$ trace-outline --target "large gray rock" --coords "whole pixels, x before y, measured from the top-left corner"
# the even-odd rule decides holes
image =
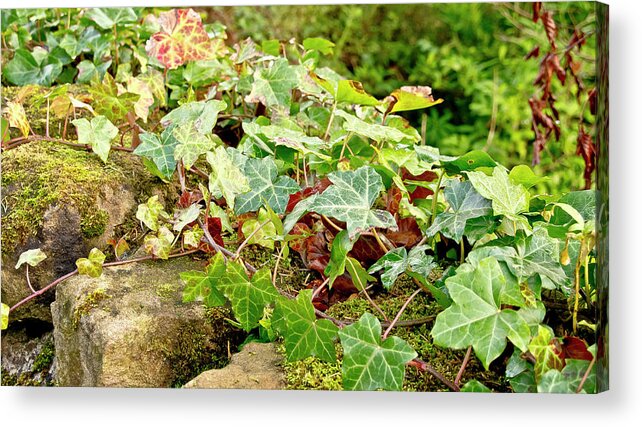
[[[232,317],[229,310],[224,308],[207,311],[199,303],[184,304],[181,300],[182,285],[179,276],[180,272],[203,268],[200,264],[184,257],[165,261],[152,261],[107,268],[99,278],[76,276],[56,288],[56,300],[52,305],[57,366],[55,382],[61,386],[156,387],[179,386],[205,369],[222,366],[227,360],[227,352],[236,348],[243,335],[224,319]]]
[[[274,343],[249,343],[243,347],[242,351],[232,356],[230,364],[224,368],[205,371],[184,386],[186,388],[225,389],[252,389],[275,390],[285,389],[285,375],[282,368],[283,358],[277,351]]]
[[[59,277],[75,269],[75,260],[86,256],[94,246],[108,252],[107,240],[133,231],[137,226],[135,215],[137,205],[153,194],[171,194],[171,188],[150,175],[137,157],[127,153],[113,152],[106,165],[92,153],[71,149],[59,144],[33,141],[2,154],[2,278],[1,301],[11,306],[30,294],[25,277],[24,266],[18,270],[14,268],[20,254],[26,250],[39,248],[46,253],[47,259],[37,266],[30,269],[31,282],[35,289],[40,289]],[[11,322],[23,319],[37,319],[51,322],[50,304],[53,298],[53,293],[41,297],[17,309],[10,317]]]

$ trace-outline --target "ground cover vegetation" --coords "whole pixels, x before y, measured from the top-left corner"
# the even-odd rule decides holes
[[[136,217],[145,235],[142,244],[148,255],[127,259],[130,241],[115,235],[109,254],[94,248],[72,271],[12,307],[2,306],[2,327],[6,327],[11,313],[74,274],[99,277],[106,267],[139,261],[189,255],[206,257],[203,270],[182,272],[183,302],[232,307],[232,323],[246,332],[249,340],[281,342],[288,365],[311,358],[341,375],[332,386],[350,390],[416,390],[418,372],[448,390],[589,393],[596,391],[595,193],[591,188],[595,152],[591,136],[592,117],[591,30],[595,16],[584,6],[541,7],[476,5],[464,20],[464,6],[430,5],[436,28],[462,25],[456,39],[423,38],[405,43],[406,12],[399,6],[372,30],[382,46],[362,45],[356,26],[375,21],[383,6],[321,9],[340,18],[327,28],[325,15],[313,13],[317,24],[289,29],[284,9],[273,8],[280,34],[267,33],[266,14],[239,8],[232,28],[229,9],[95,9],[13,10],[2,14],[3,86],[19,86],[2,110],[2,151],[26,144],[58,144],[92,152],[107,168],[114,150],[138,156],[159,180],[178,183],[178,203],[170,210],[154,195],[138,206]],[[29,274],[47,255],[35,248],[24,253],[15,267]],[[453,350],[449,369],[427,358],[436,349]],[[281,273],[296,264],[306,272],[297,283],[286,282]],[[35,130],[28,109],[46,110],[44,129]],[[269,261],[259,265],[248,255],[248,247],[269,253]],[[468,364],[479,364],[477,377],[465,374]],[[558,30],[556,16],[573,29]],[[221,20],[205,24],[202,18],[213,15]],[[252,38],[244,36],[249,28],[258,28]],[[471,42],[483,39],[487,43],[473,48]],[[505,39],[491,36],[499,27]],[[282,37],[299,32],[301,38]]]

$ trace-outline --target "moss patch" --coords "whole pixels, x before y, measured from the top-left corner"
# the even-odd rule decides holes
[[[94,309],[98,307],[101,301],[112,297],[106,293],[105,289],[100,288],[86,295],[82,300],[75,308],[73,314],[72,323],[73,329],[77,328],[79,323],[83,316],[87,315]]]
[[[86,213],[81,220],[80,224],[82,233],[84,237],[91,238],[100,236],[104,233],[109,221],[109,216],[107,212],[103,210],[97,210],[96,212]]]
[[[177,291],[178,293],[180,287],[177,284],[171,283],[160,284],[156,289],[156,293],[161,299],[166,300],[171,300],[175,298]]]

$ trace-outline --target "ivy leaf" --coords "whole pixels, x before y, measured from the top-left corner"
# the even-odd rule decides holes
[[[94,22],[103,29],[111,31],[114,26],[136,22],[138,18],[135,12],[132,8],[89,8],[86,12],[85,16]]]
[[[316,319],[312,302],[312,291],[307,289],[299,292],[295,301],[280,296],[277,300],[272,317],[274,326],[284,338],[287,357],[288,361],[302,360],[309,356],[313,356],[325,361],[332,363],[336,361],[336,351],[334,345],[338,330],[337,326],[327,319]]]
[[[471,380],[464,384],[459,391],[464,392],[489,393],[493,391],[490,389],[482,383],[477,380]]]
[[[456,241],[460,242],[465,231],[466,225],[468,220],[486,215],[492,213],[491,202],[479,194],[469,181],[462,182],[455,180],[451,180],[446,186],[444,190],[444,195],[450,207],[450,210],[438,214],[430,228],[425,232],[428,237],[435,235],[437,232],[441,232],[444,236]]]
[[[164,226],[161,226],[156,234],[149,234],[144,237],[144,247],[146,252],[161,259],[168,259],[171,248],[175,237],[171,230]]]
[[[35,84],[48,87],[52,85],[56,79],[62,72],[62,64],[54,55],[49,55],[47,51],[39,47],[35,47],[33,53],[21,48],[16,50],[13,58],[2,67],[2,74],[9,82],[17,86],[24,86],[30,84]]]
[[[187,208],[177,211],[178,215],[177,219],[173,227],[173,230],[180,233],[184,227],[193,222],[197,220],[199,216],[201,211],[201,207],[198,203],[194,203]]]
[[[535,365],[535,376],[539,383],[544,374],[551,370],[561,370],[564,365],[564,362],[561,357],[562,350],[560,342],[556,338],[552,330],[548,326],[542,325],[538,325],[538,334],[532,340],[528,346],[528,350],[532,353],[536,360]]]
[[[257,218],[244,221],[241,227],[241,230],[244,236],[253,236],[248,240],[248,244],[257,244],[274,251],[274,242],[277,235],[276,227],[271,221],[259,228],[263,223],[271,219],[265,209],[260,209]]]
[[[510,180],[506,171],[499,167],[493,168],[493,175],[489,176],[482,172],[478,171],[472,171],[468,172],[468,178],[477,191],[485,198],[491,200],[494,215],[503,215],[510,219],[514,219],[520,214],[528,211],[530,196],[528,192],[523,186],[513,184]]]
[[[237,196],[235,201],[234,210],[237,215],[248,212],[256,212],[265,202],[278,214],[284,213],[290,195],[300,190],[298,184],[291,178],[287,176],[278,176],[277,168],[273,158],[269,157],[259,159],[251,158],[246,161],[244,169],[244,173],[248,180],[250,191]]]
[[[42,250],[38,248],[36,249],[28,250],[22,253],[21,254],[15,267],[17,269],[25,263],[33,267],[37,266],[42,261],[47,258],[46,254]]]
[[[133,77],[130,77],[127,81],[127,88],[128,92],[139,95],[139,98],[134,105],[134,111],[136,116],[142,119],[144,123],[147,123],[149,112],[149,108],[154,104],[154,98],[152,90],[147,82],[141,79]]]
[[[189,124],[193,124],[198,132],[204,135],[211,134],[213,129],[217,122],[219,113],[227,108],[226,101],[211,100],[209,101],[190,102],[182,105],[161,118],[161,124],[166,127],[172,125],[181,126]]]
[[[4,330],[7,329],[9,321],[9,315],[10,307],[4,303],[0,303],[0,330]]]
[[[451,160],[442,161],[442,165],[446,171],[451,174],[458,174],[467,171],[473,171],[479,168],[494,168],[497,164],[485,151],[479,150],[473,150],[461,156]]]
[[[268,68],[262,68],[255,71],[254,76],[254,80],[250,94],[245,97],[246,102],[256,103],[260,102],[267,107],[280,107],[285,108],[289,106],[291,97],[291,90],[297,86],[298,82],[296,71],[289,64],[287,59],[283,58],[279,58]]]
[[[274,302],[279,295],[277,290],[272,284],[270,274],[270,270],[266,268],[261,269],[254,274],[251,280],[248,279],[243,266],[236,262],[230,262],[227,266],[226,274],[222,277],[221,282],[217,285],[220,291],[230,300],[234,314],[243,329],[248,332],[257,326],[263,315],[263,310],[265,306]]]
[[[199,227],[183,232],[183,241],[184,245],[193,248],[199,248],[200,242],[204,235],[203,229]]]
[[[310,75],[314,81],[331,95],[337,103],[342,103],[369,106],[375,106],[381,104],[378,100],[364,90],[363,86],[360,82],[352,80],[339,80],[325,79],[314,73],[310,73]]]
[[[528,189],[548,179],[547,177],[540,177],[534,174],[531,168],[527,165],[517,165],[511,169],[509,174],[509,178],[512,183],[516,185],[522,185]]]
[[[519,393],[537,393],[537,386],[533,366],[531,363],[521,357],[522,352],[518,349],[515,349],[506,366],[506,376],[509,380],[514,392]]]
[[[185,168],[190,169],[198,159],[200,155],[204,154],[214,149],[222,143],[218,136],[201,134],[196,128],[193,122],[177,126],[172,133],[178,142],[175,147],[174,154],[175,160],[182,160]]]
[[[191,9],[174,9],[166,12],[161,12],[158,19],[162,31],[153,34],[147,42],[145,47],[149,56],[158,59],[167,69],[174,69],[189,61],[213,59],[225,53],[227,49],[221,39],[210,39],[208,34],[203,25],[200,15]]]
[[[387,290],[393,286],[399,275],[409,270],[415,272],[426,278],[436,266],[432,256],[426,255],[425,251],[429,248],[425,245],[413,247],[409,254],[405,247],[396,248],[387,253],[371,266],[368,272],[373,273],[383,269],[384,271],[381,276],[382,283]]]
[[[4,110],[4,112],[7,116],[9,122],[9,126],[20,130],[24,137],[28,136],[31,130],[23,105],[21,103],[9,101],[7,102],[7,106]]]
[[[140,145],[134,150],[134,154],[148,158],[155,164],[163,179],[170,180],[176,168],[177,163],[174,155],[175,147],[179,144],[173,134],[174,126],[171,126],[164,130],[160,137],[152,133],[144,133],[140,134]]]
[[[335,44],[328,40],[322,38],[316,37],[311,38],[307,38],[303,40],[302,44],[306,50],[316,50],[320,52],[324,55],[328,55],[332,54]]]
[[[368,123],[349,113],[341,110],[336,110],[335,115],[344,119],[343,129],[349,132],[353,132],[357,134],[373,140],[379,143],[386,141],[397,143],[409,138],[412,142],[417,142],[418,140],[397,129],[390,127],[377,124]]]
[[[536,226],[531,235],[527,236],[522,235],[516,239],[517,256],[513,257],[513,262],[508,264],[515,272],[518,277],[526,279],[536,274],[543,278],[547,277],[556,285],[561,286],[568,280],[560,264],[559,248],[556,239],[549,237],[545,228]]]
[[[378,197],[380,192],[384,189],[381,177],[372,167],[363,166],[355,171],[342,171],[331,173],[328,177],[333,184],[317,197],[311,205],[310,210],[345,222],[350,238],[354,238],[358,232],[364,231],[370,227],[396,228],[396,222],[389,212],[381,210],[371,210],[371,206]]]
[[[90,145],[93,152],[97,154],[104,163],[107,162],[109,153],[111,148],[111,142],[118,134],[118,128],[111,123],[111,121],[104,116],[99,115],[91,119],[91,122],[84,118],[73,120],[72,123],[77,129],[79,143]]]
[[[87,275],[94,278],[101,276],[103,268],[103,264],[106,258],[103,252],[96,248],[93,248],[90,252],[87,258],[81,258],[76,261],[76,265],[78,270],[78,274],[83,275]]]
[[[350,238],[348,232],[345,230],[341,230],[335,237],[332,243],[330,258],[328,263],[323,273],[329,278],[328,286],[331,288],[336,278],[344,274],[345,270],[347,255],[352,248],[356,240]]]
[[[325,160],[329,160],[332,158],[326,154],[322,153],[318,150],[326,148],[326,143],[318,137],[312,137],[308,136],[303,132],[286,128],[281,126],[269,125],[260,128],[260,132],[277,145],[285,146],[293,149],[305,155],[313,154]]]
[[[537,385],[537,389],[538,393],[561,393],[568,394],[575,393],[575,390],[565,376],[559,370],[551,370],[543,374]]]
[[[526,352],[531,330],[524,320],[513,309],[501,309],[501,294],[505,281],[500,265],[496,259],[490,257],[480,261],[476,268],[466,263],[457,269],[457,274],[446,280],[446,285],[453,301],[452,305],[438,315],[431,333],[436,344],[456,349],[462,349],[472,345],[476,354],[486,369],[503,351],[506,346],[506,337],[517,347]]]
[[[158,194],[149,198],[145,204],[139,204],[136,215],[136,218],[142,222],[153,231],[158,231],[159,227],[159,218],[167,219],[169,216],[164,210],[163,205],[158,200]]]
[[[140,95],[127,92],[119,93],[117,84],[113,78],[109,73],[105,73],[101,84],[95,80],[92,85],[87,88],[94,99],[94,107],[97,113],[106,117],[113,122],[119,122],[126,116],[128,112],[133,111],[135,103],[139,100]]]
[[[224,198],[228,206],[233,207],[237,195],[250,191],[248,180],[229,154],[224,146],[218,146],[215,150],[206,153],[206,158],[211,167],[211,171],[209,177],[209,190],[215,198]]]
[[[183,292],[183,302],[203,301],[207,307],[214,307],[226,304],[226,299],[217,286],[226,271],[226,266],[222,253],[218,252],[212,259],[208,267],[206,272],[198,271],[189,271],[180,273],[180,278],[185,284]]]
[[[566,359],[565,367],[561,370],[562,374],[568,382],[573,393],[575,393],[588,369],[590,365],[590,362],[586,360],[570,359]],[[583,393],[592,394],[596,392],[596,368],[594,364],[584,383],[580,392]]]
[[[361,264],[361,263],[354,258],[350,257],[347,257],[345,266],[355,287],[360,291],[365,291],[368,282],[372,282],[376,281],[376,278],[368,274],[368,273]]]
[[[403,383],[406,364],[415,358],[417,354],[408,343],[396,336],[389,337],[381,342],[381,325],[375,316],[369,313],[364,313],[359,321],[342,329],[338,333],[344,350],[342,371],[343,375],[343,387],[347,390],[400,390]]]
[[[390,96],[391,102],[388,107],[388,113],[392,113],[402,111],[407,111],[427,108],[439,104],[443,102],[443,99],[434,100],[431,87],[426,86],[402,86],[401,88],[393,91]]]

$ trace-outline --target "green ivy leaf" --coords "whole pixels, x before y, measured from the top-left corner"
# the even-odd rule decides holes
[[[561,286],[568,280],[560,263],[559,248],[556,239],[549,237],[545,228],[536,226],[530,236],[520,235],[516,240],[517,255],[513,258],[513,262],[507,264],[519,278],[526,279],[536,274],[543,278],[547,276],[556,286]]]
[[[91,122],[84,118],[73,120],[72,123],[76,126],[78,134],[78,143],[90,145],[92,147],[92,151],[98,155],[105,164],[107,162],[109,153],[111,148],[111,142],[118,134],[118,128],[113,125],[106,117],[100,115],[91,119]]]
[[[570,394],[575,392],[571,384],[565,376],[559,370],[550,370],[543,374],[537,385],[537,389],[538,393],[559,393]]]
[[[303,131],[289,129],[281,126],[269,125],[260,127],[260,132],[277,145],[285,146],[293,149],[305,155],[313,154],[322,159],[327,160],[332,159],[329,155],[321,153],[319,150],[327,148],[327,144],[321,139],[317,137],[313,137],[307,136]]]
[[[479,194],[469,181],[462,182],[455,180],[451,180],[446,186],[444,190],[444,195],[450,207],[450,210],[438,214],[430,228],[425,232],[428,237],[435,235],[437,232],[441,232],[444,236],[456,241],[460,242],[464,234],[466,226],[468,220],[486,215],[492,213],[491,202]]]
[[[164,226],[161,226],[156,234],[150,234],[146,235],[143,242],[146,252],[161,259],[168,259],[171,249],[175,237],[171,230]]]
[[[530,196],[528,192],[523,186],[513,184],[510,180],[505,170],[500,167],[493,168],[493,175],[489,176],[482,172],[476,171],[468,172],[468,178],[477,191],[484,197],[492,201],[493,215],[503,215],[514,221],[520,213],[528,212]]]
[[[88,8],[85,15],[89,19],[97,24],[101,28],[105,30],[112,30],[114,26],[136,22],[138,18],[135,12],[132,8]]]
[[[502,290],[506,282],[497,259],[490,257],[480,261],[476,268],[468,264],[464,264],[458,268],[456,275],[446,279],[446,285],[454,304],[438,315],[431,333],[436,344],[456,349],[462,349],[471,345],[486,369],[504,350],[507,338],[521,350],[526,351],[530,336],[530,329],[524,320],[513,309],[501,309]]]
[[[316,50],[320,52],[324,55],[328,55],[332,54],[335,44],[328,40],[317,37],[312,38],[307,38],[303,40],[302,44],[306,50]]]
[[[204,154],[213,150],[222,143],[219,137],[215,135],[205,135],[200,133],[196,128],[194,123],[189,122],[178,126],[174,129],[173,134],[178,143],[175,147],[174,156],[176,160],[182,160],[185,168],[190,169],[198,159],[200,155]]]
[[[467,171],[473,171],[479,168],[494,168],[498,164],[484,151],[478,150],[474,150],[452,160],[444,161],[443,160],[442,165],[446,171],[451,174],[458,174]]]
[[[176,168],[177,162],[174,156],[174,152],[178,142],[173,134],[174,126],[170,126],[164,130],[160,137],[152,133],[142,133],[140,136],[141,144],[134,150],[134,154],[145,157],[153,161],[161,175],[166,180],[170,180]]]
[[[537,388],[533,365],[529,362],[521,357],[522,353],[519,349],[515,349],[506,366],[506,376],[509,380],[514,392],[519,393],[537,393]]]
[[[532,170],[529,166],[525,165],[517,165],[511,169],[509,174],[509,178],[512,183],[516,185],[521,185],[528,189],[550,178],[546,177],[540,177],[534,174]]]
[[[271,222],[269,222],[258,229],[263,223],[270,220],[270,217],[266,211],[267,210],[261,208],[256,219],[250,219],[243,222],[241,229],[244,236],[253,236],[248,240],[248,244],[257,244],[274,251],[274,243],[277,235],[276,226]]]
[[[295,88],[298,82],[297,75],[293,67],[289,65],[288,60],[284,58],[277,58],[270,67],[257,69],[254,74],[254,80],[250,94],[245,97],[245,102],[256,103],[261,103],[267,107],[274,107],[289,108],[291,96],[291,90]]]
[[[391,390],[400,390],[403,383],[406,364],[415,358],[417,354],[408,343],[396,336],[389,337],[381,342],[381,325],[375,316],[369,313],[364,313],[359,321],[342,329],[338,333],[344,350],[342,372],[343,370],[343,387],[347,390],[374,390],[378,389]]]
[[[335,115],[344,119],[343,129],[349,132],[353,132],[357,134],[380,143],[385,141],[397,143],[410,138],[410,136],[394,128],[377,124],[370,124],[347,112],[340,110],[336,110]],[[415,140],[411,142],[418,142]]]
[[[112,122],[120,122],[127,114],[127,113],[134,110],[135,103],[139,100],[140,95],[128,92],[119,93],[117,85],[115,81],[109,73],[105,73],[102,82],[94,81],[88,90],[94,99],[93,105],[97,113],[106,117]]]
[[[382,283],[387,290],[393,286],[399,275],[410,270],[426,278],[436,266],[432,256],[426,255],[425,251],[430,247],[424,245],[415,247],[408,253],[405,247],[396,248],[387,253],[371,266],[368,272],[373,273],[383,269],[384,271],[381,276]]]
[[[464,392],[489,393],[493,391],[490,389],[482,383],[477,380],[471,380],[464,384],[459,391]]]
[[[219,113],[227,108],[226,102],[218,100],[211,100],[209,101],[190,102],[184,104],[173,110],[161,119],[161,124],[164,126],[174,125],[178,127],[192,123],[200,134],[205,135],[211,134],[213,129],[217,122]]]
[[[360,82],[352,80],[336,79],[325,79],[311,72],[310,75],[314,81],[331,95],[337,103],[354,104],[368,106],[376,106],[380,104],[378,100],[364,90],[363,86]]]
[[[275,328],[284,338],[287,357],[288,361],[302,360],[310,355],[331,363],[336,361],[336,353],[334,342],[337,336],[338,328],[331,321],[324,319],[317,320],[311,300],[313,295],[311,290],[301,290],[294,301],[283,297],[277,299],[271,322]]]
[[[9,321],[9,315],[10,307],[4,303],[0,303],[0,330],[4,330],[7,329]]]
[[[158,194],[149,198],[145,204],[140,204],[137,209],[136,218],[144,223],[149,228],[153,231],[158,231],[159,227],[159,218],[168,219],[169,215],[164,211],[164,207],[158,200]]]
[[[265,306],[274,302],[279,295],[277,290],[272,284],[270,274],[270,270],[266,268],[261,269],[254,274],[251,280],[248,279],[243,266],[237,262],[230,262],[227,266],[226,274],[222,277],[221,282],[217,285],[220,291],[230,300],[234,314],[243,329],[248,332],[257,326],[259,321],[263,315],[263,310]]]
[[[573,393],[575,393],[588,369],[590,365],[590,362],[586,360],[566,359],[566,363],[561,372],[562,374],[568,382]],[[597,376],[595,364],[594,364],[582,387],[580,393],[593,394],[596,392],[596,384]]]
[[[395,228],[397,223],[389,212],[381,210],[372,210],[371,206],[384,188],[380,175],[371,167],[363,166],[355,171],[332,172],[328,177],[333,184],[317,197],[308,209],[312,211],[346,222],[346,227],[351,239],[355,237],[357,233],[364,231],[370,227]]]
[[[38,248],[36,249],[28,250],[22,253],[19,257],[18,261],[15,266],[16,270],[25,263],[33,267],[37,266],[42,261],[47,258],[46,254],[42,250]]]
[[[350,239],[348,232],[345,230],[341,230],[335,237],[332,243],[330,258],[328,263],[323,273],[328,277],[329,281],[328,286],[331,288],[335,280],[345,272],[345,267],[347,255],[354,245],[355,240]]]
[[[222,253],[218,252],[212,259],[208,267],[206,272],[198,271],[189,271],[180,273],[180,278],[185,284],[183,292],[183,302],[202,301],[208,307],[214,307],[226,304],[226,299],[217,286],[226,271],[226,266]]]
[[[33,54],[26,49],[17,49],[14,54],[14,57],[2,67],[2,74],[9,82],[17,86],[24,86],[30,84],[35,84],[48,87],[52,85],[56,79],[62,72],[62,63],[52,55],[48,55],[46,51],[40,47],[36,47]]]
[[[206,158],[211,167],[211,172],[209,176],[209,190],[215,198],[224,198],[228,206],[233,207],[237,195],[250,191],[250,187],[247,179],[241,170],[235,163],[224,146],[218,146],[215,150],[206,154]]]
[[[248,180],[250,191],[237,196],[235,201],[234,210],[237,215],[248,212],[256,212],[265,202],[278,214],[284,213],[290,195],[300,190],[299,185],[291,178],[287,176],[278,176],[277,168],[273,158],[269,157],[259,159],[250,158],[245,162],[244,173]]]
[[[96,248],[93,248],[90,252],[87,258],[81,258],[76,261],[76,265],[78,270],[78,274],[83,275],[87,275],[94,278],[101,276],[103,269],[103,264],[106,258],[103,252]]]
[[[372,282],[376,281],[376,278],[368,274],[368,273],[359,261],[351,257],[347,257],[345,267],[350,275],[352,281],[356,288],[360,291],[364,291],[367,287],[368,282]]]
[[[432,96],[432,89],[427,86],[404,86],[393,91],[390,96],[393,100],[392,108],[389,107],[389,113],[399,112],[400,111],[408,111],[428,108],[443,102],[443,99],[434,100]]]

